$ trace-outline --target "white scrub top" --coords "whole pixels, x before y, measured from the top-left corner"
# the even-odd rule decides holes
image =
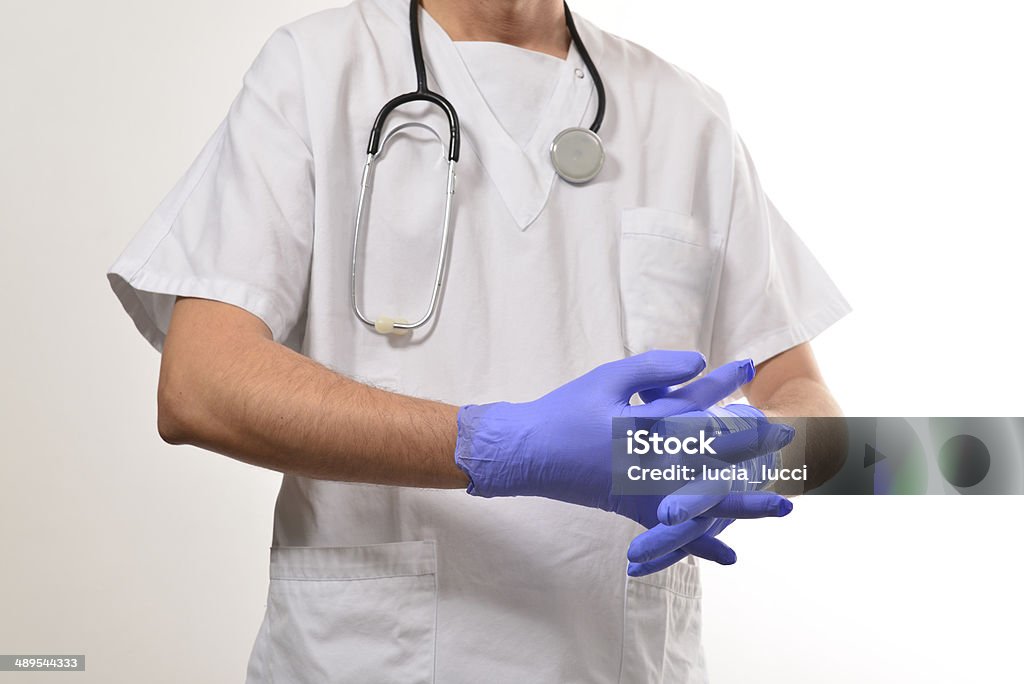
[[[110,270],[110,284],[145,338],[161,349],[175,295],[209,298],[245,308],[266,322],[276,340],[350,377],[401,393],[458,404],[531,400],[606,361],[653,348],[700,349],[713,365],[748,356],[758,363],[814,336],[849,311],[842,295],[763,193],[753,166],[717,93],[649,52],[577,18],[578,28],[608,88],[607,114],[601,132],[608,158],[598,179],[580,188],[556,179],[547,150],[559,130],[591,122],[597,102],[591,78],[574,47],[565,62],[525,65],[536,56],[508,46],[473,45],[463,54],[426,12],[420,13],[430,83],[457,106],[463,133],[449,271],[442,306],[429,328],[404,337],[382,337],[356,320],[350,307],[349,266],[356,199],[371,123],[384,102],[415,87],[405,0],[357,0],[351,5],[314,14],[275,31],[257,57],[223,123]],[[327,482],[285,475],[276,506],[267,612],[249,664],[249,682],[684,682],[704,681],[698,567],[692,559],[652,576],[627,580],[625,550],[640,528],[624,517],[539,498],[477,499],[463,492]],[[441,145],[423,129],[411,128],[392,138],[379,163],[360,277],[367,314],[416,318],[426,308],[440,235],[446,167]],[[549,69],[551,83],[525,88],[513,80],[477,87],[473,73],[515,73]],[[426,121],[448,141],[443,118],[412,106],[389,122]],[[491,109],[517,106],[524,111],[498,115]]]

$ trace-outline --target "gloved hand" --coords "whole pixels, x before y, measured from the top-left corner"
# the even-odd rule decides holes
[[[698,352],[654,351],[603,365],[533,402],[463,406],[459,413],[455,461],[471,480],[467,492],[477,496],[538,496],[615,512],[650,528],[660,525],[659,506],[667,501],[664,517],[677,523],[672,536],[677,550],[700,538],[695,555],[721,553],[721,541],[702,537],[714,523],[713,513],[729,518],[775,516],[787,513],[788,502],[772,493],[756,493],[730,498],[728,489],[702,490],[696,501],[691,489],[677,496],[612,494],[612,419],[617,417],[660,418],[704,411],[733,392],[754,377],[751,361],[729,363],[695,381],[640,406],[628,404],[633,393],[678,385],[689,381],[702,371],[706,363]],[[779,450],[792,439],[793,431],[787,426],[764,423],[753,429],[741,430],[716,443],[719,459],[734,463]]]
[[[766,488],[770,483],[762,481],[762,466],[773,468],[778,466],[779,453],[774,451],[732,464],[737,468],[746,471],[746,478],[728,481],[696,482],[689,484],[664,500],[659,507],[659,523],[637,537],[631,544],[627,554],[630,561],[627,571],[630,576],[641,576],[662,570],[691,554],[724,564],[735,562],[735,552],[715,537],[738,518],[766,517],[754,514],[759,504],[770,506],[776,516],[784,516],[792,510],[792,503],[783,498],[765,499],[748,493]],[[733,404],[722,408],[711,408],[704,414],[714,420],[722,434],[758,428],[768,424],[764,414],[750,405]],[[651,401],[670,395],[664,389],[641,393],[642,397]],[[706,528],[705,533],[693,540],[694,531]]]

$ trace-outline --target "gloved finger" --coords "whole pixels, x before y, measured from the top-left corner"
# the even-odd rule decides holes
[[[683,407],[678,401],[670,399],[660,399],[647,404],[633,405],[626,408],[624,415],[632,418],[671,421],[666,424],[657,426],[659,433],[666,437],[671,436],[684,437],[698,434],[701,429],[710,434],[716,434],[722,432],[720,419],[704,411],[697,411],[682,413],[672,413],[678,408]]]
[[[606,364],[597,369],[608,381],[611,389],[626,400],[634,393],[654,388],[676,385],[692,379],[705,369],[706,363],[704,356],[698,352],[688,351],[654,350]]]
[[[668,525],[678,525],[703,514],[717,505],[727,497],[731,488],[731,483],[727,480],[695,480],[688,483],[672,494],[665,496],[660,503],[657,512],[659,522]]]
[[[657,400],[671,395],[675,392],[679,392],[683,389],[683,385],[674,385],[672,386],[660,386],[643,390],[638,393],[641,399],[645,403],[650,403]],[[727,408],[738,406],[749,408],[753,408],[745,404],[730,404]],[[711,372],[721,371],[724,366]],[[742,364],[746,362],[741,361],[736,363]],[[761,418],[765,417],[758,411]],[[741,413],[745,416],[749,414]],[[729,371],[722,371],[727,373]]]
[[[671,386],[661,386],[643,390],[638,393],[642,401],[646,404],[648,404],[669,394],[672,390]]]
[[[714,450],[714,454],[703,454],[713,461],[707,465],[726,466],[744,462],[753,458],[781,450],[792,441],[796,430],[787,424],[762,422],[755,427],[715,436],[709,448]]]
[[[633,577],[645,576],[664,569],[691,555],[724,565],[730,565],[736,562],[736,556],[735,551],[712,535],[706,533],[684,547],[680,548],[652,561],[641,563],[628,563],[627,574]]]
[[[777,494],[763,492],[732,492],[702,514],[706,517],[742,519],[751,519],[769,517],[784,517],[792,511],[793,505],[791,501]],[[659,521],[668,522],[661,519],[661,508],[659,508]]]
[[[735,519],[729,518],[713,518],[714,522],[705,534],[704,536],[709,536],[716,537],[735,521]]]
[[[627,557],[629,561],[641,563],[653,560],[662,556],[689,543],[706,532],[712,525],[715,519],[711,518],[699,518],[676,525],[669,525],[660,524],[638,535],[631,543],[627,551]]]
[[[734,550],[716,537],[710,533],[706,533],[689,544],[685,546],[682,550],[687,552],[691,555],[715,562],[722,565],[730,565],[736,562],[736,554]]]
[[[725,399],[754,378],[755,369],[751,359],[727,363],[713,370],[703,377],[668,393],[663,397],[654,400],[649,406],[659,405],[659,410],[664,411],[664,415],[673,415],[695,411],[703,411]]]
[[[634,577],[640,577],[655,573],[672,565],[690,555],[685,549],[680,548],[652,561],[645,562],[641,563],[629,562],[627,568],[627,575]]]

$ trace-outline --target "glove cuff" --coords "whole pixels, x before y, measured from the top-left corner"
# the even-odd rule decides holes
[[[505,402],[491,404],[462,406],[457,415],[458,434],[454,456],[455,463],[467,476],[469,483],[466,491],[469,495],[484,497],[513,496],[517,493],[510,490],[509,484],[518,481],[513,472],[514,460],[507,457],[510,442],[517,441],[508,434],[508,430],[499,431],[494,428],[494,423],[508,424],[501,417],[512,404]]]
[[[454,456],[455,463],[466,475],[469,481],[466,492],[472,495],[479,495],[474,470],[471,466],[474,461],[472,454],[472,442],[478,420],[480,406],[474,405],[467,405],[460,408],[457,415],[457,438]]]

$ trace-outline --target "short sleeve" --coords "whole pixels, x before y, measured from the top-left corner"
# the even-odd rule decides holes
[[[714,310],[709,360],[712,367],[737,359],[750,358],[758,364],[812,338],[851,311],[848,303],[823,268],[763,192],[749,154],[741,139],[734,137],[732,203]]]
[[[158,350],[162,349],[175,298],[182,295],[217,300],[243,308],[265,321],[276,341],[285,341],[305,310],[312,247],[314,200],[313,165],[297,45],[286,29],[279,29],[269,38],[243,79],[242,86],[227,114],[188,170],[141,228],[109,270],[108,277],[113,290],[143,336]]]

